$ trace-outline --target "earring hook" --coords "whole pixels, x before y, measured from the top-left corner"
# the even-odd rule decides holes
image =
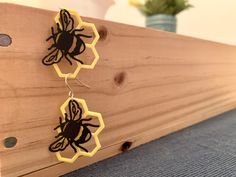
[[[81,85],[86,87],[90,89],[91,87],[87,84],[82,81],[78,78],[76,78],[76,81],[81,84]]]
[[[69,94],[69,97],[73,98],[74,96],[74,95],[73,91],[68,82],[68,75],[70,74],[67,74],[65,78],[65,83],[69,90],[70,90],[68,96]]]
[[[73,98],[74,97],[74,93],[71,87],[68,82],[68,78],[69,74],[68,73],[65,77],[65,85],[68,87],[69,91],[69,95],[68,93],[69,97]],[[76,78],[76,81],[80,83],[81,85],[86,87],[90,89],[91,87],[87,84],[82,81],[78,78]]]

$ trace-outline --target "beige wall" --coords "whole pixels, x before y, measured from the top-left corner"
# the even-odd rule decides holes
[[[23,4],[21,5],[28,4],[26,5],[31,6],[38,7],[40,3],[40,0],[31,0],[33,1],[29,0],[0,0],[0,2],[7,2],[12,3]]]
[[[178,33],[205,39],[236,45],[236,0],[189,0],[195,7],[182,13],[178,17]],[[101,8],[101,4],[105,4],[109,1],[108,5],[104,5],[104,9],[109,6],[112,0],[0,0],[0,1],[10,2],[14,2],[27,5],[49,9],[55,10],[62,7],[73,8],[79,10],[82,15],[97,17],[102,18],[103,14],[100,12],[96,11],[97,5]],[[108,20],[110,20],[130,24],[140,26],[144,26],[145,18],[134,8],[128,5],[127,0],[115,0],[116,4],[109,9],[105,17]]]
[[[191,0],[195,7],[190,10],[183,13],[179,15],[179,27],[178,29],[181,34],[185,34],[211,40],[232,44],[236,45],[236,0]]]
[[[113,0],[0,0],[0,2],[6,2],[15,3],[19,4],[24,5],[41,8],[52,10],[56,10],[57,11],[61,8],[65,8],[77,10],[83,16],[87,16],[99,18],[104,18],[106,12],[109,7],[113,4]]]
[[[236,45],[236,0],[190,0],[191,4],[195,7],[178,15],[178,33],[182,34],[215,41]],[[144,26],[145,19],[135,8],[131,7],[127,4],[127,0],[117,0],[117,5],[110,8],[106,16],[106,20],[107,19],[140,26]]]

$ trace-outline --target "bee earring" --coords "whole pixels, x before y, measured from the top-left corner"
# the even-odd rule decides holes
[[[47,55],[43,58],[42,63],[47,66],[52,65],[57,73],[59,77],[66,78],[64,77],[72,78],[76,78],[77,75],[82,68],[87,69],[93,69],[98,61],[99,57],[95,47],[96,44],[99,39],[99,35],[96,28],[94,24],[85,22],[83,21],[77,12],[73,11],[69,11],[63,8],[55,17],[56,27],[51,27],[51,35],[45,40],[53,42],[48,49],[49,51]],[[63,73],[61,69],[58,64],[64,61],[64,60],[68,62],[64,64],[74,65],[73,64],[77,66],[75,70],[68,75],[68,73]],[[92,52],[92,59],[85,56],[90,55]],[[85,34],[86,32],[92,34]]]
[[[81,68],[93,69],[99,58],[97,51],[96,53],[95,45],[99,38],[98,33],[94,24],[83,22],[78,14],[75,12],[62,9],[55,18],[57,31],[51,26],[51,36],[46,41],[52,40],[52,45],[48,48],[49,54],[44,57],[42,61],[43,65],[53,65],[54,68],[58,76],[65,79],[65,83],[70,90],[69,93],[69,98],[61,105],[60,110],[63,116],[59,118],[59,124],[53,129],[57,131],[54,142],[50,144],[49,151],[54,152],[60,162],[61,161],[72,163],[81,155],[91,157],[102,147],[98,138],[99,133],[104,129],[104,124],[101,113],[89,111],[85,100],[74,97],[74,93],[68,83],[68,78],[76,78]],[[67,73],[62,72],[58,64],[63,60],[68,62],[66,63],[70,65],[76,64],[76,68],[73,72]],[[94,58],[92,64],[85,63],[86,58],[82,54],[89,49],[93,52]],[[87,34],[82,34],[82,32],[86,31],[86,28],[91,29],[94,35],[94,36]],[[71,16],[75,16],[78,24],[75,28],[75,19]],[[83,39],[93,39],[93,42],[86,41]]]

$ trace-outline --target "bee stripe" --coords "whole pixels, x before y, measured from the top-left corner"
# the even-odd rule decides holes
[[[72,44],[69,50],[69,53],[72,53],[76,47],[77,39],[74,35]]]
[[[74,140],[76,141],[79,140],[83,132],[84,129],[81,125],[80,130],[80,131]]]

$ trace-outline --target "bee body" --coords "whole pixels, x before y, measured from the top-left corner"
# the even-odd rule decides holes
[[[56,48],[64,52],[69,51],[73,43],[74,35],[69,32],[65,31],[61,32],[63,33],[58,34],[57,42],[56,44]]]

